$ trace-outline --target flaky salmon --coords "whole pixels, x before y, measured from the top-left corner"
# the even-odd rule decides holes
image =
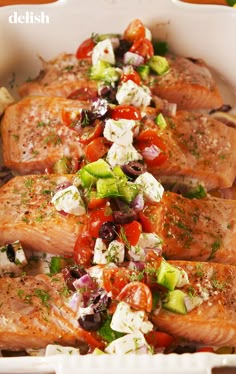
[[[3,157],[5,165],[19,174],[53,172],[53,167],[56,162],[64,157],[71,159],[74,164],[78,164],[79,159],[84,156],[86,146],[79,136],[88,128],[80,125],[76,127],[68,125],[65,121],[65,116],[75,117],[75,124],[77,114],[89,107],[89,103],[57,97],[38,97],[32,96],[23,99],[8,108],[2,121]],[[163,182],[168,182],[170,178],[172,184],[182,180],[185,184],[185,179],[194,179],[203,184],[207,190],[218,188],[229,188],[234,182],[236,171],[236,130],[223,125],[208,115],[183,111],[177,112],[176,116],[170,117],[166,116],[167,127],[160,131],[153,120],[159,110],[147,107],[144,112],[148,115],[142,118],[144,132],[150,128],[156,132],[166,146],[168,156],[166,162],[154,167],[149,166],[150,171]]]
[[[152,320],[159,329],[180,338],[206,345],[221,346],[235,346],[236,336],[236,327],[235,323],[236,317],[235,311],[236,293],[235,281],[236,277],[236,270],[235,266],[194,262],[176,261],[171,261],[172,264],[180,267],[187,272],[189,279],[189,284],[185,285],[181,290],[185,291],[191,298],[198,297],[202,303],[191,311],[184,315],[175,313],[162,309],[157,315],[152,317]]]
[[[51,202],[52,197],[59,188],[66,187],[73,182],[73,175],[58,176],[54,175],[30,176],[19,176],[10,181],[0,189],[0,244],[4,244],[19,240],[24,248],[39,251],[57,254],[72,255],[77,238],[87,234],[90,229],[88,225],[93,225],[93,220],[88,220],[93,211],[89,210],[86,215],[76,216],[72,214],[60,214]],[[189,199],[170,192],[165,192],[159,203],[147,203],[139,219],[143,225],[148,218],[152,226],[152,230],[163,240],[162,248],[164,256],[169,259],[199,260],[203,261],[207,260],[224,263],[236,263],[235,244],[235,233],[236,201],[210,197],[199,199]],[[87,253],[86,258],[92,261],[94,241],[90,240],[90,247],[86,244]]]
[[[78,346],[84,339],[85,333],[88,338],[92,334],[80,328],[77,321],[77,311],[72,309],[68,304],[68,299],[70,293],[63,278],[62,274],[58,274],[51,277],[46,275],[39,275],[35,277],[27,276],[20,278],[10,278],[6,277],[0,279],[0,307],[1,311],[0,324],[0,349],[19,350],[30,348],[43,348],[50,344],[58,343],[63,345]]]
[[[167,73],[160,76],[151,76],[149,84],[153,93],[171,102],[176,103],[179,109],[204,109],[215,108],[222,105],[223,101],[212,74],[204,61],[185,58],[180,56],[168,56],[168,60],[170,67],[169,71]]]
[[[56,189],[64,185],[68,185],[72,180],[72,176],[46,176],[39,176],[16,177],[3,186],[0,193],[1,219],[1,237],[0,241],[2,244],[12,242],[16,239],[21,241],[23,247],[27,249],[58,254],[72,254],[76,240],[83,227],[83,223],[86,217],[78,217],[74,215],[63,215],[56,211],[50,203]]]
[[[83,154],[78,134],[73,128],[66,125],[62,116],[67,116],[74,115],[76,121],[76,116],[82,108],[88,107],[88,103],[71,100],[59,97],[27,97],[8,108],[3,119],[2,124],[3,154],[4,164],[15,171],[20,174],[36,173],[38,172],[43,173],[48,169],[50,171],[55,162],[64,156],[73,159],[76,163]]]
[[[214,79],[207,65],[201,60],[191,61],[193,60],[177,56],[170,56],[167,58],[171,68],[165,74],[160,76],[151,74],[145,82],[151,89],[152,93],[177,105],[179,109],[206,109],[217,108],[223,104],[223,100],[219,92]],[[52,60],[47,62],[43,61],[43,67],[38,77],[21,85],[19,89],[19,93],[21,97],[31,95],[62,96],[66,97],[77,89],[86,87],[92,89],[97,90],[99,81],[91,80],[89,76],[89,70],[91,66],[91,59],[82,60],[78,59],[72,54],[67,54],[63,53]]]
[[[66,97],[79,88],[86,88],[97,89],[97,85],[96,81],[89,80],[89,69],[91,65],[91,60],[78,60],[73,54],[63,53],[48,62],[42,59],[42,69],[40,72],[38,77],[22,84],[19,89],[19,93],[21,97],[30,95],[59,96]]]

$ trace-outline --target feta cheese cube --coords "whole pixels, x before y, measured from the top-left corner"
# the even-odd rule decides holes
[[[120,338],[113,341],[105,348],[105,352],[109,354],[122,354],[120,355],[132,353],[130,354],[139,353],[151,354],[151,349],[147,342],[146,341],[143,335],[140,331],[138,331],[131,334],[128,334]]]
[[[114,142],[120,145],[127,146],[132,144],[133,140],[133,134],[132,129],[136,126],[136,122],[134,120],[130,120],[122,119],[118,120],[108,119],[105,123],[105,127],[103,133],[104,137],[108,140],[112,142]]]
[[[142,233],[140,236],[138,243],[134,246],[131,246],[128,252],[130,256],[133,261],[141,261],[145,259],[146,252],[145,249],[162,249],[162,241],[157,234],[153,233]]]
[[[79,355],[80,353],[79,349],[73,347],[63,346],[55,344],[49,344],[48,346],[47,344],[45,355],[46,357],[49,356],[62,354],[71,355]]]
[[[86,212],[85,206],[79,191],[74,185],[72,185],[68,187],[55,193],[51,201],[54,205],[56,209],[56,210],[61,211],[79,216],[85,214]]]
[[[124,244],[116,240],[114,240],[108,244],[108,249],[105,243],[99,238],[97,238],[95,244],[94,249],[94,253],[93,262],[97,264],[107,264],[111,262],[116,263],[120,263],[124,261],[125,249],[125,248]]]
[[[143,193],[144,196],[148,201],[153,202],[159,202],[162,198],[164,192],[164,188],[163,187],[154,177],[151,173],[147,172],[146,172],[142,174],[135,180],[135,184],[136,184],[141,187],[140,188]]]
[[[92,56],[92,64],[96,66],[99,61],[104,61],[109,63],[113,65],[115,64],[115,57],[112,43],[110,39],[106,39],[102,41],[97,43],[93,49]]]
[[[94,252],[93,261],[95,264],[107,264],[107,258],[106,260],[107,254],[107,247],[106,245],[101,238],[97,238],[95,242],[94,248]]]
[[[118,143],[113,143],[109,150],[107,154],[106,161],[111,165],[109,166],[113,167],[117,165],[123,165],[131,161],[135,161],[140,160],[142,159],[142,155],[138,153],[134,146],[133,145],[125,146],[127,147],[117,144]]]
[[[187,272],[185,270],[178,267],[178,268],[180,271],[179,278],[177,282],[176,287],[179,287],[180,288],[190,283],[189,282],[189,281]]]
[[[128,81],[121,84],[118,88],[117,95],[116,93],[116,98],[119,104],[122,104],[133,105],[136,107],[148,106],[150,103],[152,99],[151,93],[148,87],[143,85],[143,86],[138,85],[134,82],[132,80],[128,80]]]
[[[147,321],[146,320],[146,314],[144,310],[138,311],[134,310],[126,303],[122,301],[118,304],[115,312],[113,315],[110,326],[114,330],[120,332],[127,333],[131,333],[135,332],[140,331],[144,333],[147,333],[152,330],[153,326],[151,322]]]

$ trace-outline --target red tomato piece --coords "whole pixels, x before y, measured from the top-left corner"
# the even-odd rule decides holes
[[[141,78],[139,74],[134,70],[132,71],[131,72],[122,74],[120,81],[123,82],[128,82],[126,81],[131,80],[138,85],[142,84],[141,83]]]
[[[97,138],[102,134],[103,130],[103,126],[102,121],[96,119],[93,125],[84,126],[86,127],[82,128],[80,136],[80,143],[85,144],[85,145],[90,143],[93,140]]]
[[[133,281],[123,287],[121,291],[117,296],[117,300],[126,302],[128,304],[133,308],[137,310],[144,310],[150,313],[152,309],[152,294],[150,288],[144,283],[137,281]]]
[[[92,38],[91,38],[84,40],[79,46],[76,52],[76,55],[77,59],[85,59],[91,57],[93,49],[95,45],[95,44]]]
[[[170,335],[166,333],[158,331],[152,331],[145,335],[145,338],[148,344],[155,348],[168,348],[174,342],[174,338]]]
[[[160,137],[158,135],[156,131],[152,129],[141,132],[136,139],[136,148],[140,151],[143,156],[144,160],[148,166],[159,166],[166,162],[168,158],[167,152],[167,148]],[[147,152],[153,145],[157,147],[160,151],[156,157],[152,158],[151,158],[147,154]]]
[[[140,222],[136,221],[133,221],[130,223],[122,225],[124,238],[125,242],[127,242],[131,245],[135,246],[137,243],[142,232],[142,226]],[[121,239],[122,241],[122,236]]]
[[[103,273],[103,285],[104,289],[108,292],[111,292],[114,298],[118,295],[125,286],[130,282],[130,278],[133,272],[128,269],[124,268],[104,268]]]
[[[117,105],[111,112],[111,118],[114,120],[124,119],[131,120],[141,120],[141,113],[139,109],[131,105]]]
[[[81,265],[86,267],[91,265],[91,258],[92,260],[94,242],[90,235],[86,232],[80,235],[77,240],[75,244],[74,251],[74,259],[77,264]]]
[[[87,87],[83,87],[81,88],[74,90],[76,91],[71,92],[69,96],[66,98],[70,99],[82,101],[90,101],[97,97],[97,91]]]
[[[214,353],[214,349],[211,347],[203,347],[199,348],[195,351],[198,352],[210,352]]]
[[[99,236],[99,230],[101,225],[105,222],[112,221],[113,219],[112,215],[110,212],[109,208],[105,207],[103,207],[101,208],[90,212],[90,214],[88,222],[88,230],[90,237],[94,238],[98,238]]]
[[[88,162],[92,162],[96,161],[100,158],[101,158],[108,152],[109,148],[109,144],[105,138],[103,137],[97,137],[97,138],[91,141],[87,146],[85,150],[85,156]]]
[[[131,52],[135,53],[145,58],[145,61],[149,60],[154,54],[154,49],[152,44],[150,40],[145,38],[140,38],[142,39],[135,40],[133,44],[130,49],[130,53]]]
[[[92,349],[98,348],[98,349],[102,350],[105,348],[105,344],[101,339],[96,332],[90,332],[85,330],[81,328],[77,328],[79,329],[78,333],[80,337],[80,339],[87,343]]]
[[[140,38],[144,38],[145,36],[146,30],[145,32],[145,27],[142,22],[138,19],[134,19],[128,26],[125,31],[123,37],[125,39],[131,42]]]
[[[155,223],[156,222],[153,222],[152,218],[147,215],[142,211],[138,212],[139,220],[141,223],[143,231],[148,233],[152,233],[154,231]]]
[[[79,121],[80,117],[81,116],[79,110],[78,113],[72,111],[66,110],[63,107],[61,114],[62,120],[65,125],[69,127],[73,127],[73,124],[77,121]]]

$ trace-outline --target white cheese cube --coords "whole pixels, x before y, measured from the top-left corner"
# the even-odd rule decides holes
[[[185,270],[178,267],[179,271],[180,271],[179,278],[177,282],[176,287],[180,287],[180,288],[188,284],[189,284],[189,280],[187,272]]]
[[[142,155],[138,153],[134,146],[130,145],[126,147],[115,143],[113,143],[109,150],[107,154],[106,161],[111,165],[109,166],[113,167],[117,165],[123,165],[131,161],[135,161],[140,160],[142,159]]]
[[[130,334],[128,334],[120,338],[113,341],[105,348],[105,352],[109,354],[121,354],[119,355],[127,354],[131,353],[132,354],[141,352],[147,354],[151,354],[151,349],[141,332],[137,331],[137,332]]]
[[[122,119],[118,120],[108,119],[105,123],[105,127],[103,133],[104,137],[108,140],[112,142],[114,142],[120,145],[127,146],[132,144],[133,140],[133,134],[132,129],[136,126],[136,122],[134,120],[130,120]]]
[[[146,314],[144,310],[138,311],[134,310],[126,303],[122,301],[118,304],[115,312],[113,315],[110,326],[114,330],[120,332],[127,333],[131,333],[139,331],[146,333],[152,330],[153,326],[151,322],[147,321],[146,320]]]
[[[164,188],[163,187],[154,177],[151,173],[147,172],[146,172],[142,174],[135,180],[135,184],[139,185],[141,190],[142,191],[144,196],[148,201],[153,202],[159,202],[162,198],[164,192]]]
[[[48,345],[47,345],[45,354],[46,358],[48,356],[64,354],[67,355],[79,355],[80,353],[79,349],[73,347],[63,346],[55,344],[50,344]]]
[[[110,39],[106,39],[102,41],[97,43],[93,49],[92,56],[92,64],[96,66],[99,61],[104,61],[109,63],[113,65],[115,64],[115,57],[112,43]]]
[[[149,30],[146,26],[145,29],[145,38],[151,41],[152,39],[152,34],[150,30],[150,28]]]
[[[98,264],[107,264],[107,247],[106,245],[101,238],[97,238],[95,242],[94,249],[93,263]]]
[[[162,248],[162,241],[160,237],[157,234],[153,233],[142,233],[136,246],[131,246],[128,253],[133,261],[141,261],[145,259],[146,252],[145,249],[152,249],[156,248],[161,250]]]
[[[79,216],[85,214],[86,212],[85,206],[79,191],[75,186],[72,185],[68,187],[55,193],[51,201],[54,205],[56,209],[56,210],[61,211]]]
[[[122,243],[116,240],[113,240],[113,241],[109,243],[108,250],[107,258],[107,262],[121,263],[124,261],[125,251],[125,247],[124,243]]]
[[[148,87],[143,85],[143,86],[138,85],[134,82],[132,80],[128,80],[128,81],[121,84],[118,88],[117,95],[116,93],[116,98],[119,104],[122,104],[133,105],[136,107],[149,106],[152,99],[151,93]]]

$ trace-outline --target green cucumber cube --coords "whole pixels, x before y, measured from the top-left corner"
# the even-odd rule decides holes
[[[130,203],[132,202],[135,197],[136,197],[139,192],[138,186],[132,183],[127,183],[125,184],[120,184],[118,187],[118,188],[120,195],[120,199],[129,204]]]
[[[169,65],[168,61],[165,57],[156,55],[154,55],[149,61],[149,65],[153,71],[157,73],[158,75],[162,75],[168,71],[169,69]]]
[[[85,168],[82,168],[79,173],[81,181],[83,187],[88,188],[96,184],[97,178],[93,176],[93,175],[88,172],[87,172]]]
[[[97,192],[97,196],[100,198],[111,197],[115,197],[119,196],[119,193],[116,179],[114,178],[104,178],[106,179],[101,178],[99,179],[98,179],[96,184]]]
[[[167,262],[164,260],[162,260],[161,264],[157,272],[157,283],[165,287],[170,290],[174,290],[180,276],[180,270]]]
[[[179,290],[172,290],[174,291],[169,291],[167,295],[166,296],[166,301],[164,301],[162,305],[163,307],[164,308],[172,312],[180,314],[187,314],[187,310],[184,301],[184,299],[187,295],[183,291]]]
[[[98,159],[97,161],[87,164],[89,165],[84,166],[84,169],[89,173],[95,177],[100,178],[108,178],[113,177],[113,173],[108,163],[102,159]]]

